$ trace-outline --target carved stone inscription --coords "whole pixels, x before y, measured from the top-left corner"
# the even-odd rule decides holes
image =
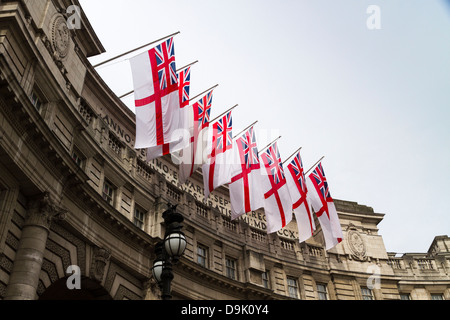
[[[203,185],[192,179],[188,179],[186,183],[181,186],[178,182],[178,168],[172,164],[162,159],[154,159],[148,162],[146,160],[145,150],[136,150],[137,156],[146,163],[154,170],[164,175],[165,179],[170,183],[185,192],[190,194],[196,200],[208,207],[214,208],[223,215],[231,218],[230,199],[214,190],[209,197],[205,199]],[[112,116],[106,113],[104,109],[100,115],[102,119],[117,136],[122,141],[134,149],[134,133],[128,132],[125,125],[123,125]],[[267,231],[266,217],[263,210],[259,210],[247,214],[241,217],[249,226],[265,232]],[[296,224],[292,223],[278,232],[279,236],[293,240],[298,238],[298,230]]]
[[[203,186],[192,179],[189,179],[184,185],[179,185],[178,180],[178,170],[171,165],[160,159],[154,159],[148,162],[148,164],[154,170],[164,175],[165,179],[170,183],[178,187],[184,192],[188,193],[194,197],[194,199],[209,207],[214,208],[223,215],[231,218],[230,199],[214,190],[208,198],[204,198],[204,191]],[[245,221],[249,226],[265,232],[267,231],[266,217],[263,211],[254,211],[239,218]],[[293,239],[298,239],[298,233],[296,223],[291,223],[282,230],[278,231],[278,235],[285,238]]]

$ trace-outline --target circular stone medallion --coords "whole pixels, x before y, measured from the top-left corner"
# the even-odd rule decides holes
[[[53,24],[53,45],[60,58],[66,57],[68,53],[69,47],[70,36],[66,21],[63,16],[58,16],[55,20]]]

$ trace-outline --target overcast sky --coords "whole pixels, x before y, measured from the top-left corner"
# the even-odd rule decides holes
[[[177,68],[199,60],[191,70],[191,97],[217,84],[211,116],[215,117],[238,103],[233,115],[235,133],[258,119],[256,129],[261,148],[280,135],[279,148],[284,160],[300,147],[305,168],[308,169],[324,155],[323,165],[333,198],[358,202],[386,215],[379,228],[388,252],[426,252],[435,236],[450,234],[450,5],[445,0],[298,0],[294,1],[232,0],[190,0],[130,0],[125,3],[121,0],[80,0],[81,5],[107,52],[89,60],[94,64],[175,32],[182,32],[175,37]],[[99,73],[118,96],[134,89],[128,58],[143,50],[97,69]],[[374,18],[373,11],[367,12],[369,5],[376,5],[380,10],[380,29],[368,29],[367,20]],[[134,112],[134,95],[122,99]]]

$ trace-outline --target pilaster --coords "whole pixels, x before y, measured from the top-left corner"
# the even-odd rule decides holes
[[[65,218],[66,212],[52,201],[48,193],[44,193],[43,195],[31,200],[27,214],[13,267],[5,295],[5,300],[34,300],[35,298],[45,250],[49,232],[52,221],[57,220],[61,220]]]

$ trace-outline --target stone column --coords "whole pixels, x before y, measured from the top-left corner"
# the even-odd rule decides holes
[[[64,219],[66,212],[57,206],[52,202],[48,193],[45,193],[37,199],[33,201],[28,209],[27,217],[22,230],[22,233],[9,281],[4,298],[6,300],[34,300],[35,298],[45,250],[51,223],[54,219]]]

